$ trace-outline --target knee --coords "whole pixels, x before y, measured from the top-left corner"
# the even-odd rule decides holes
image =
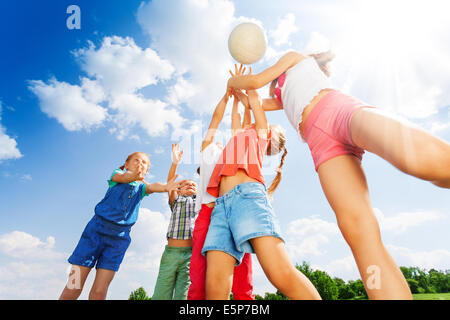
[[[82,290],[80,289],[69,289],[66,287],[63,291],[59,299],[62,300],[74,300],[78,299],[81,294]]]
[[[269,272],[267,275],[269,281],[280,291],[284,293],[289,292],[291,287],[293,284],[292,280],[295,275],[295,271],[294,267],[290,265],[285,265],[287,266],[283,266],[276,268],[277,269],[272,271],[274,272]]]
[[[90,300],[102,300],[106,299],[107,292],[107,288],[99,287],[93,287],[91,291],[89,297]]]
[[[437,179],[432,179],[432,182],[436,185],[440,187],[446,188],[450,188],[450,145],[445,143],[439,150],[434,165],[430,165],[436,172]]]
[[[207,277],[206,282],[206,297],[208,300],[213,299],[217,299],[224,300],[229,299],[229,295],[231,291],[231,286],[229,282],[231,282],[226,280],[228,279],[217,277]]]
[[[227,276],[220,272],[216,272],[212,270],[207,269],[206,278],[206,295],[207,299],[229,299],[229,293],[231,292],[231,288],[232,278],[227,277]]]
[[[416,164],[415,168],[412,173],[414,175],[425,180],[427,180],[441,187],[450,188],[450,146],[447,142],[439,141],[437,142],[425,147],[420,151],[424,155],[416,157],[422,160],[422,161],[412,159],[410,160]]]
[[[364,214],[360,211],[356,211],[346,214],[345,218],[338,219],[338,225],[341,232],[344,238],[351,248],[355,249],[369,245],[374,245],[381,244],[381,237],[378,222],[371,208],[371,214]]]

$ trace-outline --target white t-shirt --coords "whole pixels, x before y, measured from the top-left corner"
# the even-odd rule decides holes
[[[200,160],[200,174],[196,200],[195,207],[196,212],[200,211],[201,205],[214,202],[217,198],[209,194],[206,190],[215,167],[217,161],[222,153],[223,148],[219,147],[215,142],[211,142],[201,153]]]
[[[309,57],[301,61],[291,68],[286,71],[286,76],[285,81],[281,89],[281,93],[283,108],[288,119],[300,137],[304,141],[299,130],[299,125],[302,120],[302,114],[304,109],[322,89],[332,88],[332,84],[326,75],[322,71],[313,57]]]

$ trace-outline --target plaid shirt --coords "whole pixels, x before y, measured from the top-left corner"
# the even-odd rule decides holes
[[[174,239],[185,240],[192,239],[193,230],[195,218],[195,204],[196,194],[191,196],[177,196],[171,205],[170,200],[169,203],[172,212],[168,229],[166,237]]]

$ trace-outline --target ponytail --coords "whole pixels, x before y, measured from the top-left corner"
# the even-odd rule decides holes
[[[274,193],[281,181],[282,175],[282,170],[287,153],[287,150],[285,146],[283,148],[283,154],[281,157],[280,164],[276,170],[277,173],[270,186],[267,191],[270,197],[273,193]]]
[[[275,90],[278,80],[278,78],[277,78],[273,80],[270,85],[269,92],[269,96],[273,98],[277,97],[276,96],[275,94]]]

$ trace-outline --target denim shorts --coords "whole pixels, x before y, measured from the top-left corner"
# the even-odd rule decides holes
[[[255,238],[265,236],[271,236],[279,238],[284,241],[281,235],[280,227],[272,206],[268,200],[267,188],[264,184],[251,182],[239,184],[225,194],[216,199],[215,206],[211,216],[211,221],[202,251],[203,255],[212,250],[222,251],[231,255],[237,260],[236,265],[240,265],[245,252],[253,253],[255,252],[249,240]]]
[[[118,271],[120,265],[131,241],[130,236],[130,227],[119,226],[105,220],[95,215],[89,222],[85,228],[77,245],[72,255],[69,257],[68,262],[72,264],[91,268],[95,266],[98,268],[106,269],[114,271]]]

